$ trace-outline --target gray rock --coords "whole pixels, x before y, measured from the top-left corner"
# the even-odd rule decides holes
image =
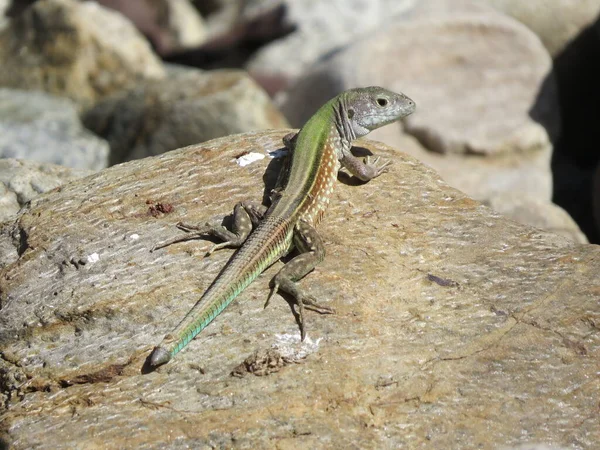
[[[109,141],[111,149],[111,163],[115,163],[160,154],[173,149],[227,135],[246,131],[273,128],[283,128],[289,125],[284,117],[275,107],[264,91],[243,71],[231,70],[221,70],[206,72],[171,65],[168,79],[163,81],[147,82],[128,92],[114,96],[100,103],[86,114],[84,121],[88,127]]]
[[[75,169],[53,164],[22,160],[10,159],[0,159],[0,222],[7,220],[13,215],[25,204],[40,194],[56,188],[69,181],[83,177],[93,173],[93,171],[84,169]]]
[[[8,26],[0,31],[0,86],[29,90],[42,90],[54,94],[71,98],[82,108],[88,107],[100,98],[135,84],[145,79],[155,79],[164,77],[164,70],[161,63],[151,50],[147,42],[128,20],[118,13],[103,8],[94,2],[79,2],[72,0],[44,0],[36,3],[10,22]]]
[[[84,129],[80,121],[74,104],[67,99],[55,97],[41,92],[29,92],[10,89],[0,89],[0,158],[13,158],[34,160],[76,168],[98,170],[107,166],[109,150],[108,143]]]
[[[568,213],[560,207],[549,202],[540,200],[517,191],[505,192],[491,198],[486,202],[491,208],[504,215],[520,223],[525,224],[564,236],[578,243],[587,244],[588,240]]]
[[[19,211],[20,205],[15,192],[11,190],[2,182],[0,185],[0,222],[7,220]]]
[[[67,448],[203,448],[307,448],[498,448],[545,442],[569,448],[594,449],[600,429],[596,416],[600,387],[597,381],[600,357],[598,282],[600,246],[575,244],[568,239],[513,222],[448,186],[430,169],[384,145],[364,141],[358,145],[395,162],[388,173],[364,186],[338,183],[331,207],[319,228],[328,252],[322,264],[301,283],[308,291],[338,311],[334,316],[308,315],[308,339],[300,344],[298,327],[287,303],[278,296],[263,310],[269,280],[282,266],[278,263],[256,281],[171,363],[145,376],[140,369],[153,346],[179,321],[233,253],[225,249],[203,259],[210,242],[187,242],[149,253],[153,244],[177,236],[176,221],[199,222],[230,212],[234,203],[245,198],[260,199],[275,179],[275,161],[264,174],[268,159],[243,167],[234,164],[241,153],[280,150],[284,129],[231,136],[151,158],[118,165],[35,198],[0,234],[0,249],[13,248],[0,273],[0,365],[4,439],[16,449],[36,447]],[[265,355],[274,364],[295,363],[237,378],[229,374],[250,360],[257,365]],[[148,208],[158,201],[171,206],[170,213],[151,215]]]
[[[297,27],[297,31],[288,36],[260,49],[253,57],[247,67],[250,72],[259,78],[280,78],[286,80],[294,80],[321,57],[339,47],[347,44],[364,35],[368,35],[382,26],[392,23],[395,17],[419,2],[415,0],[336,0],[305,0],[301,2],[288,0],[283,2],[287,8],[286,19]],[[265,3],[274,3],[259,1],[249,6],[246,14],[250,14]]]
[[[596,20],[600,11],[600,0],[554,0],[550,3],[546,0],[477,0],[490,5],[520,21],[538,35],[552,56],[558,55],[570,41]]]

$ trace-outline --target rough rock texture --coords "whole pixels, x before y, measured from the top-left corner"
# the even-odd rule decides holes
[[[285,80],[294,80],[308,67],[324,55],[340,46],[347,44],[360,36],[370,34],[379,27],[392,22],[392,18],[402,13],[418,2],[414,0],[353,0],[350,7],[347,0],[307,0],[300,2],[289,0],[284,2],[287,8],[287,20],[297,26],[296,32],[259,50],[248,65],[249,72],[260,78],[274,78],[279,77]],[[256,5],[250,5],[255,9]]]
[[[571,40],[577,36],[583,29],[592,24],[600,12],[600,0],[553,0],[549,2],[545,0],[477,0],[490,5],[520,21],[538,35],[552,56],[559,54]]]
[[[487,204],[494,210],[523,224],[529,225],[567,237],[575,242],[584,244],[588,243],[586,236],[584,235],[569,214],[563,209],[549,202],[540,200],[519,192],[506,192],[490,198]]]
[[[173,225],[179,220],[202,222],[213,216],[230,212],[234,203],[245,198],[259,199],[269,190],[262,183],[267,160],[240,168],[234,161],[241,153],[281,149],[282,130],[232,136],[167,154],[116,166],[34,199],[13,224],[4,224],[0,248],[4,248],[4,268],[0,274],[1,386],[7,410],[2,423],[4,439],[18,449],[40,446],[56,448],[203,448],[497,448],[535,443],[579,449],[595,448],[600,430],[598,415],[600,356],[600,247],[575,244],[565,238],[514,223],[443,183],[432,170],[384,145],[364,142],[360,145],[396,162],[388,173],[365,186],[339,183],[320,231],[327,247],[327,258],[302,284],[338,312],[334,316],[309,315],[307,342],[298,343],[299,330],[287,304],[278,295],[264,311],[268,281],[282,265],[270,268],[171,363],[145,376],[140,371],[152,347],[179,321],[231,255],[228,249],[203,259],[210,242],[185,242],[149,254],[150,246],[180,234]],[[272,169],[265,178],[270,186],[275,174]]]
[[[73,0],[41,0],[10,22],[9,26],[0,31],[0,86],[31,90],[43,90],[54,94],[71,98],[80,106],[85,108],[100,98],[145,79],[164,78],[164,69],[146,41],[127,19],[118,13],[103,8],[94,2],[77,2]]]
[[[67,99],[57,97],[40,92],[29,92],[18,90],[0,88],[0,158],[18,158],[58,164],[70,167],[98,170],[108,165],[109,148],[108,143],[82,127],[75,104]]]
[[[88,112],[84,119],[86,126],[109,141],[111,149],[111,164],[160,154],[173,149],[227,135],[247,131],[274,128],[284,128],[289,125],[283,116],[275,107],[264,91],[244,71],[228,70],[204,72],[171,66],[168,79],[145,83],[134,89],[107,99]]]
[[[98,0],[99,3],[106,7],[117,10],[131,20],[141,32],[150,39],[159,54],[165,54],[170,52],[200,45],[206,39],[206,30],[201,16],[188,0]]]
[[[40,163],[36,161],[31,161],[11,159],[0,159],[0,222],[7,220],[25,204],[40,194],[56,188],[69,181],[89,175],[94,172],[86,169],[75,169],[48,163]]]

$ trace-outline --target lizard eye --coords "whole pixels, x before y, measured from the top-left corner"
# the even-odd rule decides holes
[[[380,107],[384,107],[388,105],[389,101],[385,98],[383,98],[381,97],[377,99],[377,103]]]
[[[348,109],[347,114],[348,119],[352,119],[353,118],[355,113],[353,109]]]

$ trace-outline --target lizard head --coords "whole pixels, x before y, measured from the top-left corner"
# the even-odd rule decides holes
[[[393,122],[410,114],[415,111],[415,102],[405,95],[401,93],[396,93],[380,87],[374,86],[370,87],[349,90],[344,93],[345,97],[343,102],[345,106],[345,115],[357,138],[358,137],[364,136],[373,130]]]

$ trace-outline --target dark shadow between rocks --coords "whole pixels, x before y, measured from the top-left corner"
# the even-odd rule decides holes
[[[573,218],[592,243],[600,243],[600,234],[593,218],[592,199],[593,172],[600,159],[600,72],[600,17],[592,25],[585,29],[574,39],[554,59],[554,69],[544,82],[529,116],[547,129],[554,148],[551,164],[553,180],[553,202],[565,209]],[[555,82],[557,86],[561,121],[560,125],[561,133],[557,135],[551,131],[559,129],[544,121],[552,98]]]

